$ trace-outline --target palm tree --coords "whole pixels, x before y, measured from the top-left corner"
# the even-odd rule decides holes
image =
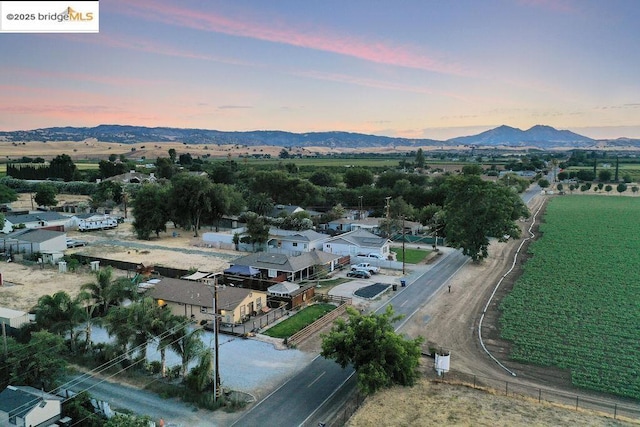
[[[165,306],[160,308],[154,326],[153,333],[158,340],[157,348],[160,352],[161,364],[161,373],[162,377],[166,377],[166,349],[171,346],[172,342],[176,339],[176,335],[174,331],[184,326],[187,322],[187,318],[183,316],[179,316],[173,315],[169,309]]]
[[[133,339],[137,325],[129,323],[130,318],[129,307],[116,307],[108,312],[105,318],[105,324],[108,335],[115,338],[115,344],[118,349],[118,353],[123,355],[127,353],[129,348],[129,345]]]
[[[94,303],[91,294],[85,291],[81,291],[75,298],[75,302],[79,309],[77,312],[77,321],[84,324],[84,329],[78,332],[78,334],[84,333],[85,337],[85,352],[91,348],[92,342],[91,338],[92,332],[92,326],[99,323],[101,319],[94,318],[94,313],[97,307]]]
[[[197,329],[191,330],[189,327],[185,326],[178,329],[174,335],[174,340],[170,347],[181,357],[181,373],[183,378],[185,380],[189,363],[195,359],[201,353],[204,348],[203,342],[201,341],[202,329]]]
[[[105,316],[110,306],[121,304],[126,299],[135,300],[138,296],[134,285],[131,280],[121,277],[113,280],[113,267],[109,266],[96,272],[96,281],[91,283],[84,284],[80,289],[88,291],[98,308],[98,315]]]
[[[191,371],[188,377],[188,386],[195,391],[200,392],[204,391],[212,382],[213,380],[212,374],[214,369],[213,362],[213,352],[211,348],[204,348],[198,355],[198,364]]]
[[[82,285],[81,289],[88,291],[91,296],[98,307],[98,313],[102,316],[106,315],[110,300],[109,291],[112,281],[113,269],[109,266],[96,272],[96,281]]]
[[[75,342],[73,332],[75,326],[78,313],[80,309],[76,302],[64,291],[60,291],[52,295],[45,295],[39,298],[35,311],[35,315],[36,323],[41,327],[64,338],[68,336],[71,340],[72,351],[75,351]]]

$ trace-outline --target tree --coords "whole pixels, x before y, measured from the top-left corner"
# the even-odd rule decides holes
[[[465,175],[481,175],[485,172],[481,165],[475,164],[470,164],[468,165],[464,165],[462,168],[462,174]]]
[[[556,187],[559,192],[562,192],[564,187],[562,183],[558,183]]]
[[[283,148],[280,152],[279,154],[279,158],[283,159],[287,159],[290,158],[290,152]]]
[[[313,184],[317,186],[324,187],[331,187],[335,186],[336,178],[330,173],[323,170],[314,172],[309,178],[309,181]]]
[[[424,169],[425,165],[425,159],[424,154],[422,148],[419,148],[416,153],[415,162],[416,167],[422,169]]]
[[[211,348],[203,348],[201,352],[197,355],[198,363],[195,367],[193,367],[186,378],[187,386],[194,391],[198,392],[202,392],[209,388],[213,380],[212,375],[214,371],[213,360],[213,352]]]
[[[606,185],[605,187],[605,191],[608,193],[612,191],[613,189],[614,188],[610,185]]]
[[[600,170],[598,174],[598,179],[602,182],[608,182],[611,180],[612,174],[610,170],[609,170],[603,169],[605,170]]]
[[[142,186],[138,191],[132,203],[133,212],[135,219],[132,224],[138,239],[149,240],[152,233],[155,233],[158,237],[160,232],[166,231],[166,223],[170,220],[169,207],[169,199],[168,195],[171,191],[169,187],[157,184],[147,183]]]
[[[239,193],[235,191],[231,186],[224,184],[220,184],[212,183],[209,188],[210,194],[209,192],[208,198],[210,201],[210,208],[208,214],[208,218],[212,220],[215,224],[215,228],[216,232],[219,231],[219,225],[220,219],[226,215],[237,215],[242,211],[244,202]]]
[[[12,351],[7,360],[7,365],[10,371],[10,382],[15,384],[28,385],[39,389],[43,388],[47,390],[54,389],[60,379],[62,378],[66,371],[67,364],[60,354],[64,346],[64,342],[63,338],[48,331],[39,331],[31,334],[31,338],[28,344],[20,347],[15,351]]]
[[[123,277],[113,280],[113,270],[111,266],[95,271],[96,281],[82,285],[81,289],[88,292],[94,302],[97,306],[98,314],[104,316],[112,305],[116,305],[128,298],[135,298],[136,293],[132,282],[128,279]]]
[[[129,414],[124,414],[118,413],[105,422],[104,427],[147,427],[151,425],[152,419],[148,416],[144,416]]]
[[[393,324],[404,316],[395,316],[391,306],[388,306],[384,314],[361,314],[352,307],[347,307],[348,321],[338,318],[329,333],[322,335],[322,357],[333,359],[344,368],[352,364],[357,373],[358,384],[360,391],[367,395],[372,394],[382,388],[388,388],[395,384],[412,387],[419,375],[417,370],[421,354],[420,345],[422,341],[421,337],[409,341],[394,331]]]
[[[203,333],[203,329],[192,329],[186,327],[182,328],[179,328],[173,336],[171,347],[174,351],[181,359],[181,372],[183,379],[186,379],[189,363],[197,358],[200,353],[204,350],[204,345],[201,339]]]
[[[59,291],[52,295],[44,295],[39,298],[35,310],[35,316],[36,322],[40,327],[45,329],[64,338],[70,338],[73,345],[73,329],[76,324],[79,311],[79,307],[73,299],[64,291]]]
[[[172,164],[176,162],[177,154],[176,150],[173,148],[172,148],[168,150],[169,158]]]
[[[184,173],[176,174],[172,179],[172,183],[171,200],[173,204],[173,209],[172,216],[183,224],[187,224],[194,232],[194,238],[199,236],[200,221],[203,215],[211,211],[211,188],[212,184],[208,177],[191,175]]]
[[[638,192],[639,188],[638,186],[632,186],[632,188],[631,189],[634,194]]]
[[[246,236],[241,239],[242,242],[251,243],[255,252],[255,245],[257,244],[261,245],[267,243],[269,236],[269,226],[266,222],[264,217],[258,215],[252,212],[246,212],[243,217],[246,224]]]
[[[364,186],[371,185],[374,179],[373,174],[370,170],[360,167],[351,168],[346,171],[343,178],[343,182],[346,184],[347,188],[358,188]]]
[[[619,183],[616,188],[617,191],[621,194],[627,190],[627,185],[624,183]]]
[[[158,178],[162,178],[171,179],[175,172],[175,167],[174,163],[171,159],[162,157],[158,157],[155,163],[156,171]]]
[[[74,179],[78,174],[77,166],[75,165],[70,156],[66,154],[62,154],[57,156],[51,160],[49,167],[49,173],[51,177],[61,178],[65,181],[70,181]]]
[[[34,199],[38,206],[53,206],[57,205],[58,201],[56,200],[57,190],[53,185],[49,184],[39,184],[36,188],[36,193]]]
[[[541,178],[543,179],[538,180],[538,185],[542,188],[544,189],[549,187],[550,185],[549,181],[547,179]]]
[[[529,216],[528,209],[519,196],[509,188],[486,181],[475,175],[466,176],[450,176],[446,184],[448,192],[444,207],[445,213],[445,231],[447,240],[451,246],[463,249],[463,253],[476,261],[483,259],[488,256],[489,237],[495,237],[501,240],[506,236],[519,237],[521,231],[514,220]]]
[[[18,195],[15,190],[12,189],[4,184],[0,184],[0,203],[10,203],[15,201],[18,199]]]

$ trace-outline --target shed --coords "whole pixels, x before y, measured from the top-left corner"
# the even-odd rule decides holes
[[[22,311],[10,309],[11,308],[0,307],[0,324],[4,324],[7,326],[17,329],[23,325],[29,323],[29,317],[28,313]]]

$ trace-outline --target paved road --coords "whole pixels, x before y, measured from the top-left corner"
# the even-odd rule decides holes
[[[134,413],[150,415],[156,421],[161,418],[169,423],[173,420],[180,420],[179,427],[190,427],[222,425],[228,425],[231,421],[220,420],[219,422],[212,422],[213,413],[205,410],[200,410],[177,399],[163,399],[156,394],[118,383],[112,383],[91,377],[83,377],[83,382],[77,382],[66,388],[76,392],[87,390],[94,398],[108,402],[112,409],[116,408],[121,410],[126,409]],[[214,418],[220,418],[221,414],[217,411]]]
[[[319,422],[329,419],[336,407],[336,394],[347,395],[354,390],[353,369],[343,369],[333,361],[318,356],[308,367],[240,417],[233,425],[242,426],[274,425],[285,426],[317,426]],[[407,315],[396,325],[397,330],[448,281],[469,259],[459,251],[447,251],[434,266],[404,288],[399,288],[397,295],[377,309],[382,312],[389,304],[393,306],[396,313]]]

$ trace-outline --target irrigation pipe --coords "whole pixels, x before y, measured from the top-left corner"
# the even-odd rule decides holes
[[[510,370],[504,365],[494,356],[491,353],[485,346],[482,336],[482,325],[485,314],[499,287],[507,275],[512,272],[516,265],[517,259],[524,244],[529,240],[535,237],[534,233],[531,231],[536,222],[536,218],[544,203],[543,203],[533,215],[531,224],[528,230],[530,237],[523,239],[514,255],[511,268],[503,275],[497,283],[482,312],[478,326],[478,334],[481,346],[487,355],[501,367],[515,377],[516,373]]]

